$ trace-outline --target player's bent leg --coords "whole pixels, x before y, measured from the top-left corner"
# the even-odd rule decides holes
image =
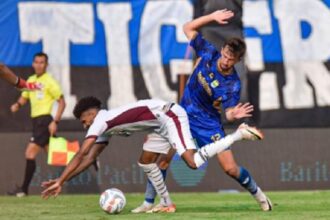
[[[190,150],[192,149],[184,151],[181,155],[181,157],[189,168],[193,169],[197,169],[198,168],[195,162],[195,153],[198,158],[197,160],[200,159],[201,156],[194,150]],[[204,161],[203,162],[204,164]]]
[[[145,141],[143,147],[143,152],[139,161],[141,164],[160,163],[165,169],[161,170],[164,180],[166,175],[166,169],[165,164],[172,159],[167,159],[167,154],[171,154],[171,146],[168,141],[168,140],[156,133],[151,133],[146,136]],[[139,206],[130,212],[137,213],[143,213],[153,208],[155,199],[157,195],[157,193],[150,180],[148,179],[146,187],[145,198],[144,202]],[[155,152],[157,152],[157,156],[159,153],[159,156],[155,157]]]
[[[160,197],[161,198],[160,201],[161,205],[165,207],[169,207],[173,204],[170,198],[169,193],[166,186],[163,178],[161,172],[156,163],[144,164],[138,163],[139,165],[144,171],[154,187],[157,193]]]
[[[167,154],[160,154],[157,161],[157,164],[160,169],[161,172],[164,180],[165,181],[167,173],[167,170],[174,155],[176,151],[175,149],[171,148],[168,152]],[[145,195],[145,201],[150,204],[150,203],[153,204],[156,196],[157,196],[157,193],[155,189],[151,183],[150,180],[148,180]]]
[[[234,179],[244,188],[251,193],[251,194],[256,200],[259,204],[262,210],[265,211],[270,211],[272,208],[271,202],[261,190],[258,186],[254,179],[250,174],[246,168],[238,166],[234,158],[233,154],[231,150],[226,150],[218,155],[218,160],[220,165],[226,173],[226,174],[230,176]]]
[[[148,179],[146,187],[145,195],[145,199],[143,203],[139,206],[132,210],[130,211],[133,213],[144,213],[150,210],[154,207],[154,202],[157,195],[157,193],[155,189],[149,179]],[[163,177],[163,178],[165,182],[167,171],[167,169],[175,153],[175,149],[171,148],[167,154],[161,154],[158,159],[157,163],[159,167]]]
[[[158,160],[157,163],[159,167],[161,170],[165,170],[169,167],[170,163],[171,162],[174,155],[175,155],[176,151],[174,148],[170,148],[170,149],[166,155],[162,154],[160,155]]]
[[[243,167],[239,167],[236,162],[233,155],[232,151],[230,149],[223,152],[218,155],[218,161],[220,165],[226,173],[228,175],[234,179],[243,187],[253,195],[257,192],[257,187],[258,187],[256,183],[248,171]]]
[[[201,147],[194,155],[194,161],[195,165],[197,168],[204,164],[207,160],[215,155],[220,153],[224,151],[229,147],[235,142],[243,139],[250,140],[260,140],[264,137],[262,133],[257,129],[253,127],[251,127],[245,124],[243,124],[239,126],[239,127],[235,132],[224,137],[219,140]],[[189,159],[187,165],[193,168],[193,167]],[[180,152],[179,149],[178,152]]]
[[[196,169],[206,162],[210,158],[226,149],[230,146],[236,141],[244,139],[253,140],[262,139],[263,137],[262,133],[258,130],[245,124],[240,125],[238,129],[233,133],[219,140],[201,147],[201,149],[196,152],[195,151],[197,147],[193,141],[189,125],[188,117],[185,111],[178,105],[174,105],[166,114],[168,118],[166,126],[168,132],[169,142],[176,147],[177,152],[184,160],[188,166],[193,169]]]
[[[221,139],[212,143],[202,146],[194,155],[194,161],[195,163],[197,168],[198,168],[211,158],[216,155],[225,150],[234,143],[234,142],[242,139],[242,135],[240,131],[238,130],[232,134],[228,135]]]
[[[149,178],[148,177],[145,194],[145,199],[141,205],[130,211],[133,213],[145,213],[153,209],[154,208],[154,204],[157,193]],[[167,170],[165,169],[160,169],[161,172],[164,180],[165,181]]]

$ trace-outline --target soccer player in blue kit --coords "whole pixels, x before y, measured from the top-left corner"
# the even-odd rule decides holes
[[[222,138],[226,135],[221,122],[221,106],[225,111],[225,115],[228,121],[232,121],[246,117],[250,117],[254,107],[248,103],[243,104],[239,103],[241,83],[234,66],[244,56],[246,49],[244,41],[238,38],[231,38],[224,44],[220,52],[210,43],[204,39],[198,31],[202,26],[214,21],[225,25],[234,14],[231,10],[223,9],[198,18],[185,24],[183,29],[185,33],[196,53],[197,58],[195,68],[187,83],[180,105],[186,110],[189,119],[190,129],[193,137],[199,146],[211,143]],[[259,204],[263,211],[268,211],[272,210],[272,205],[269,199],[262,191],[250,174],[244,167],[237,165],[234,158],[233,153],[229,147],[227,150],[220,153],[217,156],[220,165],[227,175],[233,178],[253,196]],[[148,182],[145,197],[143,204],[132,211],[133,213],[154,212],[159,209],[153,207],[153,205],[156,194],[151,183]],[[166,174],[166,170],[174,153],[173,152],[162,159],[159,164],[165,178]]]

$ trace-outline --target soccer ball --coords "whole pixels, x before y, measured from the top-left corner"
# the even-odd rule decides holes
[[[101,194],[99,202],[100,206],[106,213],[111,214],[117,214],[121,212],[124,208],[126,204],[126,200],[125,196],[121,190],[115,188],[111,188],[106,190]]]

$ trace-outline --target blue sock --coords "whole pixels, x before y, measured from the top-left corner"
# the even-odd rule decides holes
[[[148,178],[145,194],[145,201],[152,204],[154,203],[156,195],[157,195],[156,191],[153,186],[149,179]]]
[[[240,184],[243,187],[247,190],[253,195],[257,192],[257,187],[258,187],[255,181],[246,169],[242,167],[240,167],[240,174],[238,179],[237,180]]]
[[[148,178],[145,194],[145,201],[149,203],[153,204],[157,195],[157,193],[155,189],[149,179]],[[163,170],[164,169],[160,169],[161,172],[163,176],[164,181],[166,179],[167,169]]]

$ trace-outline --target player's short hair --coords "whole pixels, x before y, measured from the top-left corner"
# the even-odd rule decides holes
[[[48,62],[48,55],[46,53],[42,52],[37,52],[39,53],[34,54],[33,60],[34,59],[37,57],[44,57],[47,64]]]
[[[243,57],[246,51],[246,46],[245,41],[239,38],[231,38],[225,42],[223,46],[224,49],[227,46],[230,51],[234,54],[234,56],[238,57],[239,59]]]
[[[78,119],[80,119],[81,116],[84,111],[94,108],[99,109],[101,108],[101,101],[95,97],[90,96],[92,97],[87,97],[81,98],[75,106],[73,112],[74,116]]]

